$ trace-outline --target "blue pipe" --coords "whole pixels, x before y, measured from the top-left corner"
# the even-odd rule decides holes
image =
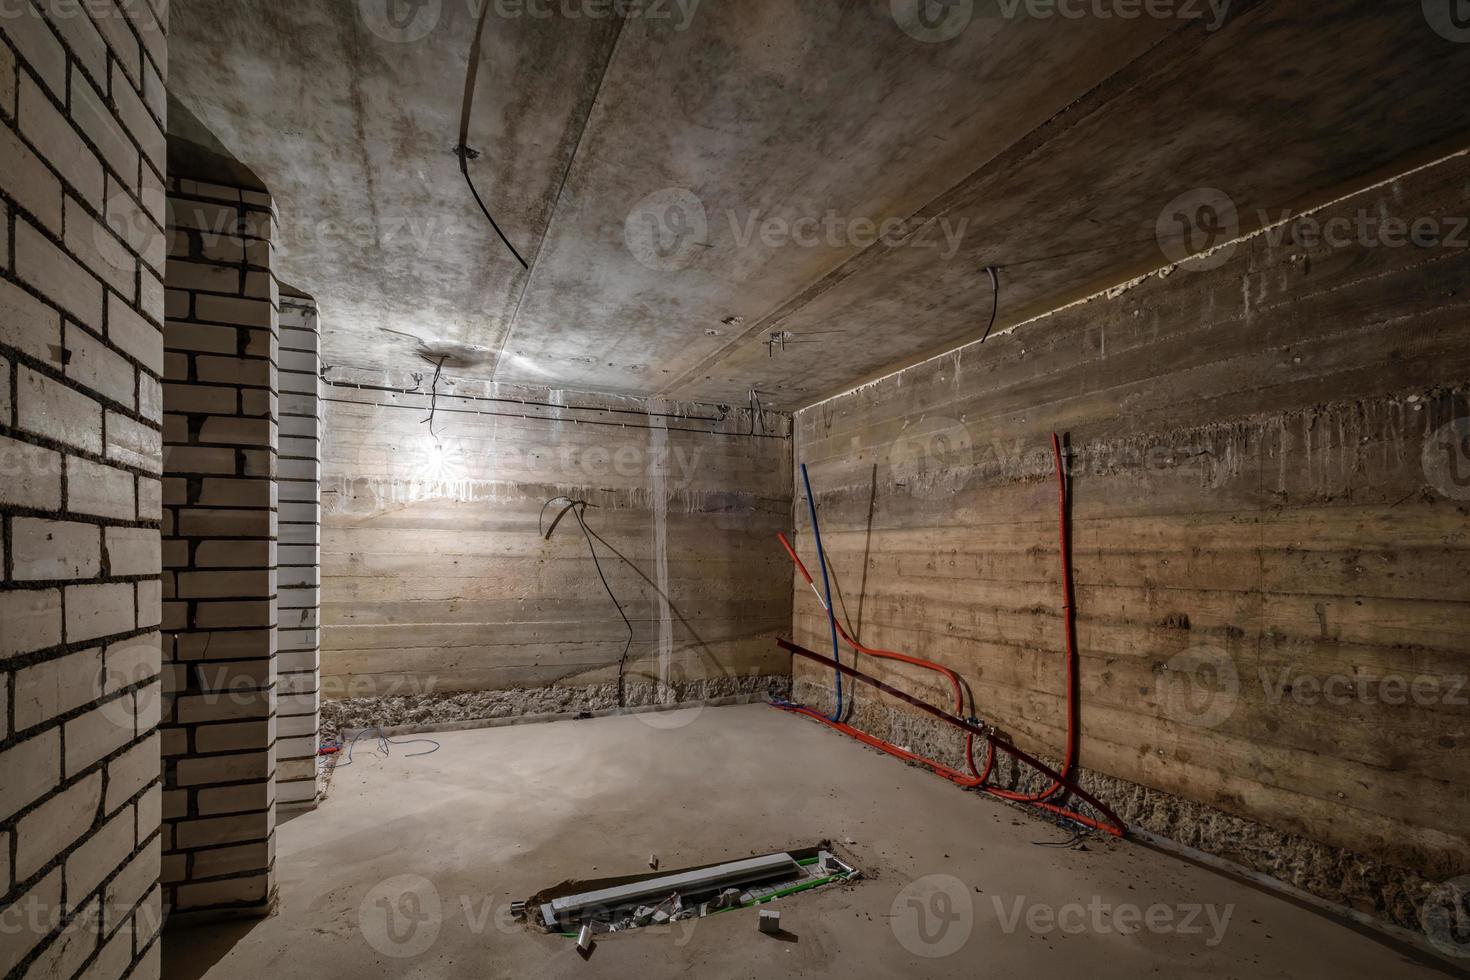
[[[840,657],[837,628],[825,553],[821,540],[816,508],[808,473],[807,465],[803,463],[801,469],[809,506],[815,541],[822,574],[830,626],[834,661],[840,664]],[[841,721],[843,710],[842,675],[840,670],[834,670],[835,677],[836,705],[835,711],[830,720],[836,722]]]

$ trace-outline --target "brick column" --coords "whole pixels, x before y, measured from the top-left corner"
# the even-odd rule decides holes
[[[163,213],[165,35],[155,3],[64,5],[56,0],[8,3],[0,20],[0,977],[157,978],[159,971],[160,887],[159,695],[159,497],[164,246]]]
[[[319,710],[320,506],[321,442],[319,312],[312,298],[284,289],[281,304],[279,492],[280,541],[278,579],[279,652],[278,685],[277,798],[281,805],[314,806],[316,801]]]
[[[268,195],[173,178],[169,184],[170,255],[166,273],[164,424],[164,664],[168,697],[162,722],[165,799],[164,883],[173,913],[254,913],[269,909],[273,896],[276,740],[277,287],[272,271],[273,208]]]

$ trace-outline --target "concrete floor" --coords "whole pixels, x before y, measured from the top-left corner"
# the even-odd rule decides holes
[[[1038,841],[1066,841],[1068,834],[998,802],[968,794],[807,721],[756,705],[440,734],[441,751],[409,759],[421,746],[401,746],[384,760],[360,742],[353,766],[339,770],[321,808],[287,821],[278,830],[279,913],[264,921],[168,932],[164,943],[165,978],[376,977],[710,976],[961,977],[1013,975],[1115,977],[1403,977],[1439,975],[1434,968],[1391,946],[1274,895],[1132,843],[1088,841],[1085,850],[1035,846]],[[670,870],[813,843],[829,837],[870,876],[857,886],[820,890],[777,902],[787,936],[758,935],[753,909],[604,939],[585,963],[570,940],[532,932],[508,917],[508,904],[565,879],[642,874],[652,853]]]

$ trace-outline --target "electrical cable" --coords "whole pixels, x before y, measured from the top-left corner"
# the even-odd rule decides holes
[[[459,130],[459,143],[455,151],[459,158],[461,171],[477,204],[499,238],[524,270],[529,270],[529,265],[502,230],[483,200],[470,173],[468,163],[471,151],[468,144],[469,129],[474,96],[481,58],[484,27],[492,5],[488,2],[483,5],[470,51]]]
[[[982,344],[988,339],[997,319],[1000,289],[999,274],[998,266],[988,266],[985,270],[991,276],[993,291],[993,302],[992,311],[989,322],[980,342]]]
[[[434,423],[437,410],[437,388],[442,372],[443,365],[447,359],[447,355],[439,359],[433,379],[431,389],[430,415],[424,420],[429,426],[431,437],[437,445],[439,441],[434,429]]]
[[[628,631],[628,637],[619,659],[617,680],[619,708],[626,708],[625,687],[625,677],[628,658],[635,635],[635,630],[622,605],[614,593],[602,568],[593,540],[593,536],[585,522],[582,512],[589,504],[585,501],[575,500],[565,496],[557,496],[545,502],[538,520],[538,531],[542,527],[545,512],[550,505],[564,499],[568,504],[543,534],[544,539],[549,541],[551,535],[564,516],[569,512],[575,517],[583,533],[592,556],[599,577],[606,592],[618,611]]]
[[[1074,614],[1075,604],[1071,566],[1069,498],[1059,436],[1054,433],[1052,442],[1059,495],[1059,514],[1067,672],[1067,743],[1062,773],[1055,773],[1043,766],[1036,767],[1054,779],[1050,788],[1036,794],[1016,793],[987,785],[995,764],[997,747],[1021,759],[1020,751],[997,740],[991,729],[978,727],[978,718],[961,725],[967,732],[965,755],[971,776],[897,747],[802,706],[783,701],[774,706],[811,716],[887,753],[926,766],[966,788],[977,788],[1003,799],[1035,806],[1111,833],[1117,832],[1046,801],[1062,790],[1081,792],[1069,781],[1076,757],[1078,735],[1076,692],[1077,651]],[[777,537],[827,612],[832,625],[855,650],[883,659],[896,660],[939,672],[949,679],[955,692],[955,718],[964,711],[964,686],[955,672],[939,664],[902,654],[866,647],[852,638],[836,619],[830,604],[816,588],[812,577],[783,533]],[[983,771],[977,770],[973,755],[973,740],[978,733],[987,739],[987,761]],[[949,718],[937,709],[874,681],[880,687],[933,713]],[[834,665],[839,673],[854,673],[834,659],[830,661],[797,647],[794,651]],[[781,646],[792,648],[783,640]]]
[[[807,464],[802,463],[801,470],[807,496],[814,537],[823,578],[825,593],[824,607],[828,610],[834,661],[840,663],[840,649],[838,643],[838,624],[832,604],[830,581],[824,549],[822,545],[815,501],[811,488]],[[843,710],[842,674],[840,670],[835,672],[835,708],[830,720],[836,722],[841,721]]]
[[[407,754],[404,758],[411,758],[432,754],[442,747],[440,743],[432,739],[422,738],[394,740],[388,737],[380,726],[373,726],[359,731],[347,746],[345,762],[333,762],[331,768],[335,769],[352,765],[355,746],[361,739],[370,734],[376,733],[378,738],[378,753],[385,758],[390,754],[389,747],[395,745],[406,745],[426,743],[433,744],[433,748],[425,751]]]

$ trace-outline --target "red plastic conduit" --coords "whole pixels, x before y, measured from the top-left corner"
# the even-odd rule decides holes
[[[972,776],[917,755],[861,731],[801,707],[783,709],[810,716],[872,746],[903,759],[925,765],[951,781],[968,788],[979,788],[999,797],[1040,807],[1121,836],[1124,825],[1113,816],[1118,829],[1101,825],[1087,818],[1044,801],[1066,788],[1084,795],[1069,781],[1075,762],[1077,743],[1075,691],[1077,654],[1066,483],[1059,436],[1054,433],[1052,439],[1059,498],[1059,525],[1066,663],[1067,742],[1062,773],[1055,773],[978,728],[966,724],[966,760]],[[1051,787],[1037,794],[1016,793],[986,785],[994,767],[997,745],[1054,778]],[[879,658],[899,661],[941,673],[948,678],[955,693],[955,715],[964,712],[964,686],[955,672],[939,664],[900,653],[868,647],[855,640],[833,617],[840,636],[858,651]],[[779,535],[781,543],[825,610],[832,613],[805,566],[783,533]],[[973,755],[974,735],[979,734],[987,740],[987,757],[984,771],[977,770]],[[857,675],[887,691],[895,691],[863,675]],[[927,705],[920,705],[927,710],[938,711]]]

